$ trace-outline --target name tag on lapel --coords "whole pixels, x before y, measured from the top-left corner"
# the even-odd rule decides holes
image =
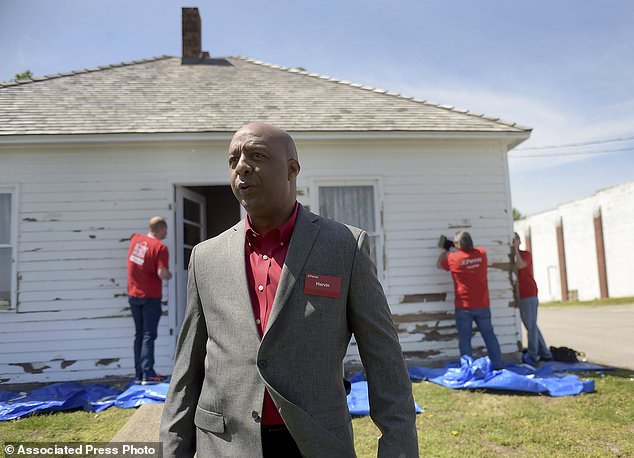
[[[341,289],[341,276],[330,276],[306,273],[304,294],[335,298],[339,298]]]

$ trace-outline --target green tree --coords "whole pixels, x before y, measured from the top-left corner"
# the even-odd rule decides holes
[[[525,214],[524,216],[520,211],[515,208],[513,208],[513,220],[515,221],[520,220],[525,218]]]
[[[28,69],[20,73],[16,73],[14,79],[15,81],[27,79],[31,79],[33,76],[32,72]]]

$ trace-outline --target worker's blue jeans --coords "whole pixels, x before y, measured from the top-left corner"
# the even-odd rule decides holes
[[[494,332],[491,320],[491,313],[489,307],[484,308],[472,309],[467,309],[455,308],[455,314],[456,324],[458,332],[460,356],[473,356],[471,343],[472,333],[472,323],[475,322],[481,334],[487,348],[489,358],[494,369],[500,369],[504,368],[499,344]]]
[[[533,363],[543,359],[548,360],[553,358],[537,325],[538,298],[537,296],[524,298],[520,300],[520,314],[527,331],[527,352]]]
[[[134,352],[135,370],[135,376],[137,380],[146,379],[157,375],[154,370],[154,343],[157,336],[158,323],[161,315],[161,300],[153,298],[140,298],[129,296],[129,302],[135,326]]]

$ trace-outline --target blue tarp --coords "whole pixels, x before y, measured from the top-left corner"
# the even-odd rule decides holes
[[[538,369],[527,365],[510,365],[505,369],[493,371],[488,356],[474,360],[467,356],[463,356],[460,361],[460,365],[450,364],[443,368],[431,368],[416,367],[408,368],[411,380],[426,380],[449,388],[460,389],[473,389],[477,388],[538,393],[547,394],[551,396],[565,396],[594,391],[594,380],[581,381],[576,375],[561,375],[562,369],[569,370],[603,370],[611,368],[585,363],[546,363]]]
[[[167,383],[160,383],[158,384],[145,386],[132,384],[114,400],[114,406],[121,408],[134,408],[147,403],[157,403],[164,402],[166,397],[169,384]]]
[[[27,394],[15,393],[6,395],[10,392],[0,393],[0,420],[8,420],[25,417],[31,414],[61,410],[72,410],[82,407],[86,410],[97,410],[101,399],[110,396],[115,395],[121,392],[106,385],[84,385],[74,382],[54,383],[35,390]]]
[[[99,412],[113,405],[122,408],[128,408],[137,407],[144,403],[157,402],[164,402],[168,386],[166,383],[148,386],[135,385],[131,383],[125,391],[119,390],[103,384],[82,385],[74,382],[66,382],[52,384],[35,390],[27,394],[11,392],[0,392],[0,421],[26,417],[32,414],[61,410],[73,410],[81,407],[86,411]]]
[[[516,365],[508,365],[504,370],[493,370],[487,357],[474,360],[468,357],[463,357],[460,362],[449,363],[443,368],[409,367],[410,380],[416,381],[427,380],[447,387],[467,389],[480,388],[549,394],[551,396],[564,396],[594,391],[594,380],[582,381],[577,376],[561,374],[567,372],[597,370],[610,370],[614,368],[582,362],[575,363],[547,362],[537,369],[526,364]],[[0,421],[25,417],[37,413],[82,408],[87,411],[99,412],[113,405],[122,408],[134,408],[146,403],[164,402],[169,385],[167,383],[145,386],[130,384],[124,392],[103,384],[84,385],[74,382],[54,383],[27,393],[0,391]],[[369,409],[367,386],[361,371],[351,377],[352,389],[348,399],[349,411],[354,415],[368,415]],[[416,405],[417,412],[422,412],[420,406]]]
[[[6,402],[17,399],[18,398],[22,396],[23,396],[23,394],[19,392],[5,391],[1,392],[0,393],[0,402]]]
[[[98,412],[104,410],[113,405],[115,399],[121,391],[107,385],[99,384],[95,384],[86,386],[86,392],[83,398],[83,408],[85,411]]]
[[[360,416],[364,416],[369,415],[370,410],[369,403],[367,381],[354,381],[351,386],[351,391],[347,398],[348,407],[351,415]],[[416,411],[416,413],[421,413],[424,411],[421,406],[414,402]]]

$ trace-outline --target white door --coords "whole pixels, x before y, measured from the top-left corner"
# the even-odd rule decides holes
[[[183,187],[176,187],[176,261],[175,265],[176,285],[175,329],[178,336],[184,315],[187,299],[187,270],[192,250],[195,245],[206,239],[207,230],[206,225],[206,197]]]

